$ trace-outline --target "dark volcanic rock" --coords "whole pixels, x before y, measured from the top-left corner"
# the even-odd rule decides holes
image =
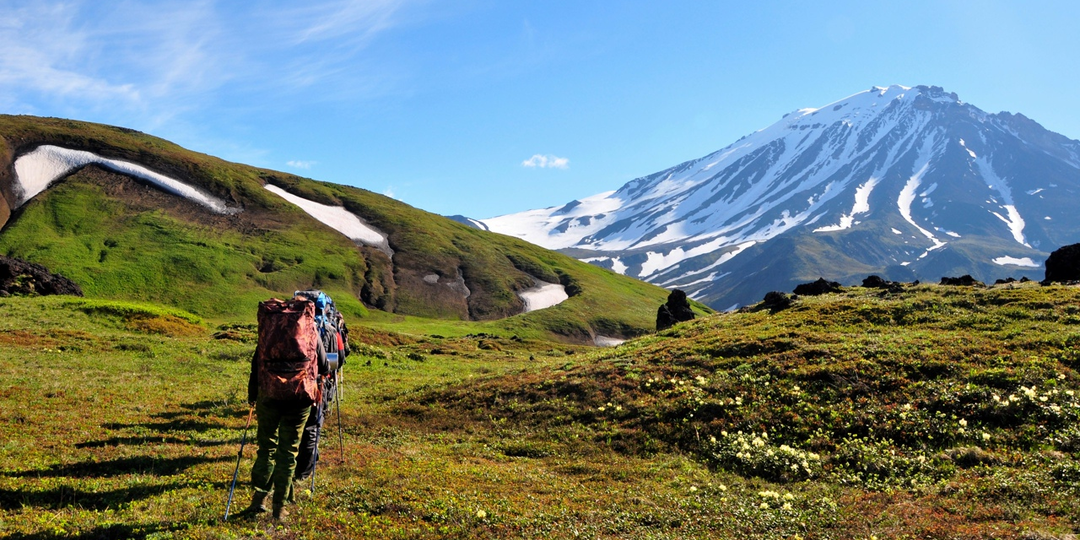
[[[0,256],[0,292],[3,296],[14,295],[26,296],[33,295],[66,295],[83,296],[80,286],[65,277],[50,272],[43,266],[13,258]]]
[[[1045,279],[1044,283],[1061,282],[1067,282],[1080,280],[1080,244],[1072,244],[1060,248],[1052,252],[1045,262]]]
[[[889,292],[896,293],[903,291],[903,285],[898,282],[886,280],[876,275],[871,275],[864,279],[862,283],[862,287],[867,288],[883,289]]]
[[[797,295],[813,296],[836,292],[842,292],[842,288],[838,282],[831,282],[820,277],[817,281],[810,283],[806,283],[796,286],[793,292]]]
[[[793,298],[782,292],[776,291],[772,291],[765,294],[763,301],[758,307],[757,309],[767,309],[774,313],[789,308],[792,304],[792,299]]]
[[[694,314],[691,309],[685,291],[676,289],[670,293],[666,303],[660,306],[657,313],[656,326],[657,332],[670,327],[679,322],[691,320],[695,318]]]
[[[958,278],[956,277],[942,277],[940,285],[959,286],[984,286],[983,283],[976,280],[970,275],[965,275]]]

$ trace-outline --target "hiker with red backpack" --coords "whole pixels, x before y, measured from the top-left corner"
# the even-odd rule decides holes
[[[298,296],[291,300],[272,299],[260,303],[258,312],[259,340],[252,359],[248,390],[248,402],[253,406],[258,419],[256,437],[258,449],[251,474],[254,495],[246,513],[257,514],[267,511],[266,500],[272,490],[273,518],[284,521],[288,513],[287,506],[293,502],[293,481],[302,432],[314,405],[322,401],[322,390],[319,379],[330,372],[326,351],[315,322],[315,303],[305,297]]]
[[[308,298],[315,302],[316,310],[315,320],[326,352],[332,376],[321,378],[322,400],[313,406],[303,430],[294,477],[294,484],[304,482],[310,479],[314,491],[314,477],[319,456],[320,433],[325,419],[338,392],[337,376],[349,353],[347,329],[343,318],[331,298],[320,290],[295,291],[294,296]]]

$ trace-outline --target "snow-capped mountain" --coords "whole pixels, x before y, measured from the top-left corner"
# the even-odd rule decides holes
[[[942,276],[970,274],[983,281],[1008,276],[1041,278],[1048,251],[1080,240],[1080,214],[1074,210],[1080,194],[1080,142],[1048,131],[1021,114],[988,114],[939,87],[876,87],[817,109],[801,109],[715,153],[630,182],[618,189],[554,207],[482,220],[487,227],[668,288],[683,288],[693,297],[720,309],[757,302],[769,290],[790,290],[795,284],[822,276],[850,284],[874,272],[898,280],[939,280]]]

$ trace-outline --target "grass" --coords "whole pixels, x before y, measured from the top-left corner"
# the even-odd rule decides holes
[[[171,308],[58,297],[0,299],[0,441],[0,536],[11,538],[947,538],[1065,538],[1080,526],[1080,431],[1077,427],[1080,353],[1080,289],[1030,286],[986,289],[920,286],[892,295],[866,290],[803,299],[787,311],[720,314],[605,350],[512,335],[443,327],[424,328],[421,320],[371,327],[353,321],[355,354],[346,365],[339,446],[336,415],[328,425],[315,493],[302,495],[290,525],[222,516],[247,412],[244,395],[254,322],[220,325]],[[246,505],[253,448],[244,451],[234,510]]]

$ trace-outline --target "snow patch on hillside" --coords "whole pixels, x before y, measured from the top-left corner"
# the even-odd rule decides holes
[[[559,304],[569,298],[563,285],[536,280],[536,286],[519,292],[518,295],[524,302],[525,306],[524,311],[526,313],[554,306]]]
[[[1010,265],[1035,268],[1040,268],[1041,266],[1029,257],[1017,258],[1007,256],[1003,256],[992,259],[993,263],[1004,266],[1006,265]]]
[[[1014,204],[1011,189],[1006,180],[998,175],[989,161],[985,158],[979,158],[974,161],[983,179],[987,182],[988,187],[998,192],[1004,204],[1000,205],[1005,214],[991,211],[992,214],[1006,224],[1015,241],[1027,247],[1031,247],[1026,241],[1024,234],[1025,222]]]
[[[206,207],[219,214],[234,214],[240,212],[240,208],[228,208],[223,200],[208,194],[193,186],[130,162],[106,158],[91,152],[75,150],[49,145],[43,145],[17,158],[14,165],[15,175],[16,208],[20,207],[28,201],[45,190],[53,183],[79,169],[88,165],[95,164],[125,175],[131,176],[146,182],[168,193],[185,198]]]
[[[869,201],[869,197],[879,180],[877,177],[872,177],[864,183],[858,186],[855,193],[855,201],[851,213],[841,216],[839,225],[826,226],[815,229],[812,232],[827,232],[843,230],[850,228],[855,223],[854,219],[856,215],[869,213],[870,209]]]
[[[931,165],[934,143],[934,138],[927,138],[920,150],[916,163],[922,163],[921,167],[911,176],[900,193],[897,201],[898,209],[902,217],[934,244],[917,258],[921,259],[925,257],[932,251],[943,247],[947,243],[938,239],[932,232],[921,227],[914,220],[911,213],[911,206],[914,201],[923,177]],[[901,265],[907,266],[911,262],[905,262]]]
[[[355,242],[374,247],[382,251],[392,258],[394,253],[388,242],[388,238],[386,234],[371,226],[343,207],[326,205],[309,200],[290,193],[272,184],[265,184],[266,189],[300,208],[317,220],[338,231]]]

